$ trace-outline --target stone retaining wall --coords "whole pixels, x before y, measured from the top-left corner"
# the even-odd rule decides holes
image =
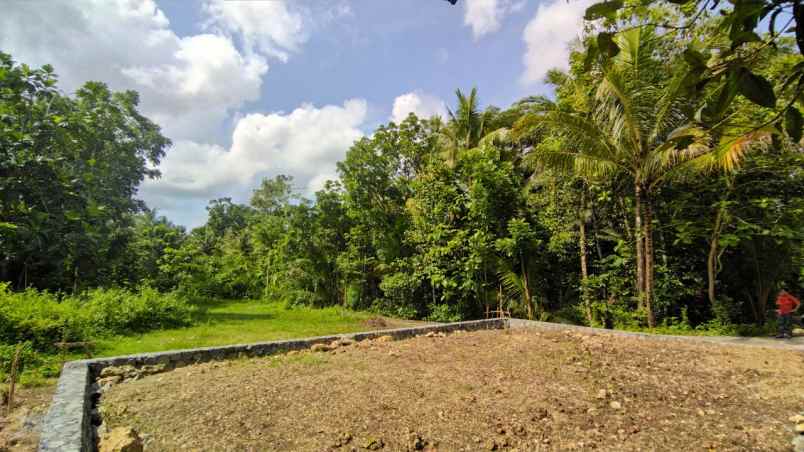
[[[516,319],[489,319],[418,327],[316,337],[304,339],[266,342],[261,343],[192,349],[68,362],[64,367],[49,411],[44,420],[39,447],[39,452],[75,452],[94,451],[96,447],[95,428],[92,420],[98,416],[93,412],[100,394],[96,380],[105,367],[128,365],[139,367],[150,365],[164,365],[167,369],[209,361],[230,359],[245,356],[263,356],[287,351],[307,349],[316,344],[325,344],[344,338],[360,341],[386,336],[402,339],[432,332],[449,332],[459,330],[471,330],[517,328],[531,328],[545,330],[576,331],[588,334],[609,334],[655,340],[669,340],[689,342],[708,342],[723,345],[746,345],[792,349],[804,352],[804,345],[787,344],[754,338],[737,338],[673,336],[617,331],[562,324]]]
[[[427,326],[316,337],[304,339],[279,341],[141,354],[118,357],[73,361],[64,365],[51,406],[44,420],[38,450],[42,452],[77,452],[94,451],[96,447],[95,427],[93,423],[93,413],[99,394],[95,381],[103,369],[110,366],[131,365],[137,367],[162,364],[168,368],[172,368],[204,362],[229,359],[245,356],[263,356],[287,351],[307,349],[316,344],[325,344],[344,338],[360,341],[385,336],[402,339],[432,332],[449,332],[459,330],[501,329],[507,327],[507,319],[490,319]]]

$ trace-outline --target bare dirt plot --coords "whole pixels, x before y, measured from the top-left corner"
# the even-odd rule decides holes
[[[741,450],[788,450],[791,433],[786,419],[804,406],[801,384],[804,379],[804,355],[796,351],[633,339],[618,336],[524,330],[455,333],[445,337],[420,337],[396,342],[370,341],[339,348],[332,352],[308,352],[265,358],[196,365],[113,386],[100,400],[107,427],[132,426],[146,436],[146,450],[403,450]]]
[[[51,386],[43,387],[21,388],[15,397],[14,409],[8,414],[6,405],[0,404],[0,452],[13,452],[32,451],[36,449],[39,438],[42,420],[47,410],[55,388]]]

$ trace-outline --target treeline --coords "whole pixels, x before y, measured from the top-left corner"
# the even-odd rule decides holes
[[[134,93],[111,94],[100,84],[89,84],[72,100],[55,93],[52,72],[16,66],[6,56],[0,79],[21,80],[17,85],[3,83],[3,113],[40,118],[22,125],[4,118],[3,150],[1,222],[2,277],[19,289],[30,287],[67,291],[96,286],[148,286],[193,297],[280,299],[290,304],[371,309],[398,316],[446,321],[500,314],[619,327],[670,325],[724,330],[735,324],[765,324],[779,286],[798,292],[804,283],[804,181],[801,139],[801,85],[788,80],[803,60],[791,41],[772,35],[774,46],[748,42],[751,58],[742,59],[722,84],[704,83],[701,67],[716,65],[731,43],[719,32],[720,19],[710,19],[690,30],[658,30],[646,25],[578,43],[567,71],[548,74],[555,98],[529,97],[505,109],[480,107],[477,91],[459,92],[448,118],[408,118],[400,124],[388,123],[354,144],[338,167],[339,181],[331,181],[309,201],[298,195],[290,175],[264,179],[246,206],[226,198],[210,201],[208,223],[188,233],[134,201],[135,188],[168,145],[155,126],[137,114]]]

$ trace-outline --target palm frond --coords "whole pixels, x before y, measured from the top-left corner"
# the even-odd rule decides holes
[[[608,130],[613,142],[625,144],[637,154],[642,148],[642,133],[640,129],[641,124],[632,103],[635,96],[631,95],[621,74],[613,71],[607,71],[599,86],[597,94],[598,105],[596,109],[596,115],[599,119],[609,124]]]
[[[522,299],[524,294],[524,282],[521,275],[508,268],[503,268],[498,271],[498,278],[505,292],[511,296],[518,299]]]

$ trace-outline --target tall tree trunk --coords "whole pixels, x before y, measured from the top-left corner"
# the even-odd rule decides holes
[[[586,245],[585,212],[586,203],[585,194],[585,190],[583,190],[581,196],[581,206],[579,218],[579,247],[580,255],[582,300],[585,307],[587,320],[588,324],[591,325],[593,320],[592,312],[587,285],[588,281],[587,252]]]
[[[630,241],[633,237],[632,231],[630,225],[630,223],[627,212],[629,211],[624,201],[623,197],[618,197],[619,203],[623,217],[623,221],[624,231],[626,239]]]
[[[592,217],[592,225],[593,235],[597,256],[597,258],[599,261],[603,259],[603,254],[599,238],[599,228],[598,223],[599,221],[593,202],[591,207]]]
[[[638,306],[641,310],[644,306],[645,298],[645,280],[644,235],[642,213],[642,187],[637,183],[635,186],[635,225],[634,230],[636,257],[636,265],[637,275],[636,288],[638,300]]]
[[[757,251],[755,242],[752,240],[748,242],[754,264],[755,276],[756,307],[757,319],[757,324],[762,325],[765,321],[768,298],[769,298],[771,290],[770,284],[765,283],[768,278],[764,278]]]
[[[0,281],[8,281],[9,277],[9,261],[11,260],[6,257],[3,257],[0,261]]]
[[[721,205],[717,212],[712,233],[710,237],[710,245],[707,260],[708,298],[711,305],[714,305],[716,300],[716,294],[715,289],[717,274],[717,261],[719,250],[719,238],[722,228],[725,211],[725,207]]]
[[[528,277],[524,260],[520,254],[520,260],[524,291],[524,295],[526,303],[528,319],[533,321],[535,308],[534,310],[532,297],[530,291]]]
[[[655,325],[655,316],[653,310],[654,266],[654,258],[653,231],[653,216],[651,200],[647,193],[645,193],[644,208],[645,208],[644,229],[644,260],[645,264],[644,275],[644,290],[645,308],[647,316],[648,326],[652,329]]]

